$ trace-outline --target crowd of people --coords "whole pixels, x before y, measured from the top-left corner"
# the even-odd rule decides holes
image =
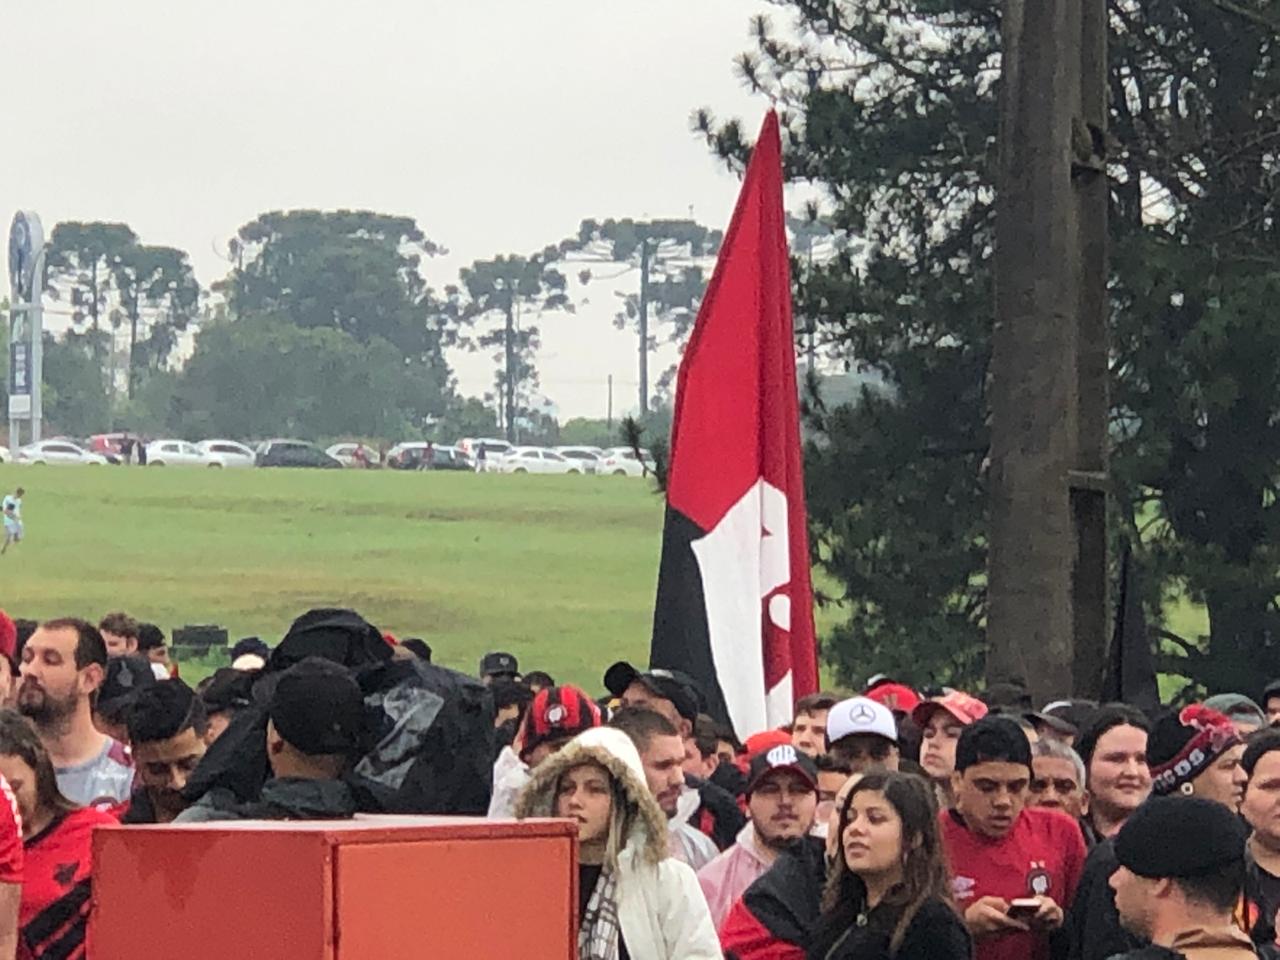
[[[681,673],[615,662],[601,676],[601,696],[520,667],[513,654],[490,652],[473,678],[434,664],[428,643],[385,635],[350,610],[315,610],[300,617],[276,647],[248,637],[231,650],[232,662],[192,688],[169,661],[164,633],[123,613],[35,622],[0,618],[0,777],[0,949],[0,958],[87,957],[93,833],[97,826],[256,819],[336,819],[364,813],[451,813],[503,818],[562,817],[577,823],[579,875],[576,915],[579,960],[881,960],[1224,960],[1278,956],[1276,918],[1280,903],[1280,728],[1280,682],[1267,687],[1261,703],[1232,693],[1150,717],[1128,705],[1059,700],[1037,711],[1021,689],[1000,685],[981,692],[923,690],[880,676],[855,696],[818,693],[799,700],[791,725],[739,738],[705,713],[705,691]]]

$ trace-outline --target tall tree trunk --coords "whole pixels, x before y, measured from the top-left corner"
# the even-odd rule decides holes
[[[641,241],[640,262],[640,283],[638,319],[639,345],[639,410],[641,418],[648,414],[648,320],[650,252],[648,239]]]
[[[504,399],[506,440],[511,443],[515,442],[514,414],[515,410],[515,381],[516,377],[515,360],[515,337],[513,297],[507,301],[506,310],[504,340],[505,356]]]
[[[137,286],[135,283],[129,312],[130,324],[130,344],[127,371],[127,396],[130,400],[134,397],[137,362],[137,344],[139,320],[139,302]]]

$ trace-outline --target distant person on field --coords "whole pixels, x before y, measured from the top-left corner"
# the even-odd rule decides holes
[[[100,621],[98,628],[106,645],[109,658],[136,653],[139,647],[140,625],[137,620],[122,612],[115,612],[107,615]]]
[[[94,828],[116,823],[110,813],[74,804],[60,792],[50,758],[34,729],[19,714],[6,709],[0,712],[0,775],[10,783],[21,818],[22,839],[25,843],[21,900],[18,919],[23,945],[22,957],[36,958],[53,957],[84,958],[84,942],[90,908],[91,841]],[[5,918],[0,918],[0,944],[4,941]],[[8,809],[7,797],[0,801]]]
[[[71,801],[88,806],[115,805],[129,798],[134,772],[124,745],[94,728],[91,705],[105,677],[107,662],[106,645],[100,632],[91,623],[72,618],[50,620],[39,626],[23,647],[17,702],[18,711],[32,721],[54,765],[60,791]]]
[[[310,656],[281,673],[268,702],[267,753],[273,776],[264,784],[257,800],[242,804],[225,788],[214,788],[177,818],[177,822],[203,822],[239,819],[350,819],[356,811],[356,799],[343,777],[359,751],[363,721],[363,694],[349,671],[332,661]]]
[[[135,788],[128,808],[120,820],[125,824],[171,822],[188,807],[182,793],[189,778],[203,757],[211,740],[209,723],[204,704],[191,688],[179,679],[152,684],[135,698],[127,713],[128,735],[136,768]]]
[[[22,487],[18,487],[13,493],[5,495],[0,505],[3,512],[3,519],[5,535],[3,544],[0,548],[0,556],[6,552],[10,545],[22,541],[24,534],[24,528],[21,516],[22,498],[26,492]]]
[[[477,451],[475,465],[475,473],[481,473],[485,472],[486,458],[486,450],[484,445],[480,444]]]
[[[147,439],[141,438],[136,441],[137,449],[137,454],[138,464],[142,466],[146,466],[148,461],[147,458]]]

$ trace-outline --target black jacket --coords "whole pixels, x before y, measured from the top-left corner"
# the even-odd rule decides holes
[[[1068,960],[1110,960],[1113,956],[1141,948],[1142,943],[1122,928],[1109,880],[1119,865],[1112,840],[1108,839],[1099,843],[1089,853],[1080,882],[1065,919],[1061,935],[1057,942],[1065,945]]]
[[[867,913],[864,923],[859,923],[851,907],[848,917],[841,921],[824,919],[820,922],[808,954],[809,960],[971,960],[973,952],[972,939],[960,916],[947,904],[939,900],[930,900],[925,902],[907,927],[902,943],[896,952],[889,951],[892,933],[901,915],[900,908],[883,904]]]
[[[258,800],[241,803],[228,791],[214,789],[204,796],[200,802],[180,815],[179,822],[209,822],[251,819],[274,820],[348,819],[354,816],[357,806],[354,793],[347,783],[337,780],[310,780],[290,778],[273,778],[264,783]]]
[[[770,868],[747,888],[739,904],[734,906],[721,931],[722,943],[728,960],[736,960],[744,945],[752,945],[756,950],[751,956],[770,956],[770,952],[758,950],[762,943],[784,944],[807,949],[811,934],[820,914],[820,904],[826,871],[824,842],[818,838],[804,837],[784,849]]]
[[[711,838],[721,852],[735,845],[739,833],[746,824],[747,820],[732,793],[710,781],[686,774],[686,784],[699,793],[701,804],[689,822]]]

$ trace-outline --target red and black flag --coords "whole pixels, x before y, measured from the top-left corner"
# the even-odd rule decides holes
[[[711,714],[730,721],[740,738],[790,721],[794,700],[817,689],[817,673],[800,438],[788,253],[782,198],[781,152],[777,116],[770,112],[762,127],[722,249],[680,366],[667,483],[667,504],[651,654],[652,666],[682,670],[703,685]]]

